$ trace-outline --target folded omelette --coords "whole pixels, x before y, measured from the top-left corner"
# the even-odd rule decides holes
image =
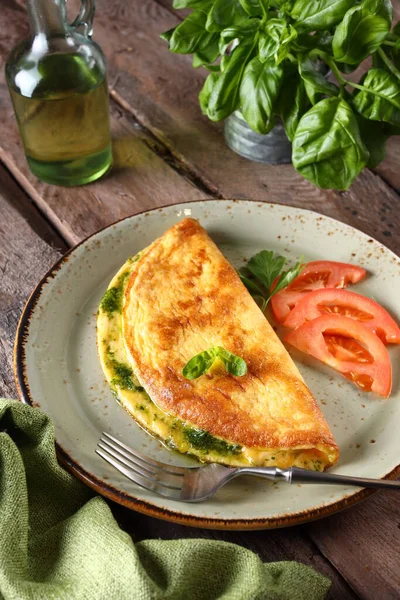
[[[195,456],[203,461],[217,462],[231,466],[296,466],[319,471],[334,464],[338,458],[338,448],[317,403],[285,348],[241,281],[235,270],[196,220],[186,218],[172,227],[138,255],[129,259],[114,277],[100,304],[97,325],[98,348],[103,371],[118,400],[140,425],[172,448]],[[222,347],[247,361],[247,373],[240,377],[229,374],[218,359],[208,372],[194,380],[187,380],[182,373],[183,367],[192,357],[215,345]]]

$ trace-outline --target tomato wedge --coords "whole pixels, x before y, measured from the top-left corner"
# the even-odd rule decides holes
[[[358,266],[345,263],[330,261],[314,261],[308,263],[298,277],[288,286],[273,296],[271,300],[271,304],[274,315],[277,321],[281,323],[286,319],[290,311],[299,301],[307,293],[314,290],[324,288],[343,288],[351,283],[355,283],[364,278],[366,274],[366,270]]]
[[[362,295],[342,289],[334,289],[324,288],[306,294],[291,311],[284,322],[284,326],[295,329],[304,323],[325,314],[331,314],[351,318],[360,322],[378,336],[383,343],[400,343],[400,328],[386,310],[376,302]]]
[[[390,359],[386,347],[379,338],[362,324],[351,318],[335,315],[324,315],[305,323],[288,334],[284,339],[289,343],[301,351],[311,355],[325,364],[330,366],[352,381],[361,389],[365,391],[372,391],[384,397],[390,396],[392,381],[392,375]]]

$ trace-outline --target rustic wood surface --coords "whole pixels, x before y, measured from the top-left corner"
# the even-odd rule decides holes
[[[378,239],[398,254],[400,250],[400,167],[400,140],[396,137],[389,142],[387,157],[375,172],[365,170],[347,192],[321,191],[299,177],[291,165],[269,166],[253,163],[239,157],[225,147],[221,124],[210,123],[199,111],[197,96],[205,76],[204,71],[192,69],[190,57],[170,54],[158,36],[161,32],[174,26],[185,13],[173,11],[170,0],[98,1],[94,36],[106,54],[108,65],[115,167],[109,176],[89,186],[71,189],[55,187],[39,183],[27,168],[4,77],[4,64],[7,53],[28,32],[23,0],[3,0],[0,12],[0,370],[0,395],[15,396],[11,365],[14,333],[23,305],[36,282],[62,252],[99,228],[127,215],[157,206],[208,197],[237,197],[271,201],[312,209],[352,225]],[[333,581],[328,598],[400,598],[400,498],[398,494],[379,492],[357,506],[318,522],[283,530],[259,532],[216,532],[178,526],[140,515],[110,503],[117,520],[135,539],[156,538],[207,537],[235,542],[256,551],[264,560],[296,560],[309,564]],[[70,0],[70,14],[77,12],[78,0]]]

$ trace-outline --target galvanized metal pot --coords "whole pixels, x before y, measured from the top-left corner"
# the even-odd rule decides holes
[[[290,142],[287,137],[282,123],[278,121],[274,128],[266,135],[259,134],[252,130],[245,120],[240,111],[236,111],[227,118],[224,124],[224,134],[227,145],[234,151],[247,159],[263,163],[274,164],[282,164],[291,162],[291,157],[292,147]]]

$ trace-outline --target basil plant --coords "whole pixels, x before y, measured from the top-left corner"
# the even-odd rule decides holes
[[[201,109],[212,121],[221,121],[239,108],[252,130],[267,135],[279,117],[292,144],[292,163],[301,175],[321,188],[347,189],[365,166],[375,168],[384,157],[387,138],[400,132],[400,23],[392,28],[393,8],[389,0],[174,0],[174,9],[189,8],[194,10],[176,27],[160,36],[169,43],[170,52],[193,55],[193,67],[204,67],[210,71],[199,97]],[[352,73],[370,55],[369,68],[359,80],[353,81]],[[332,75],[328,81],[322,67]]]

